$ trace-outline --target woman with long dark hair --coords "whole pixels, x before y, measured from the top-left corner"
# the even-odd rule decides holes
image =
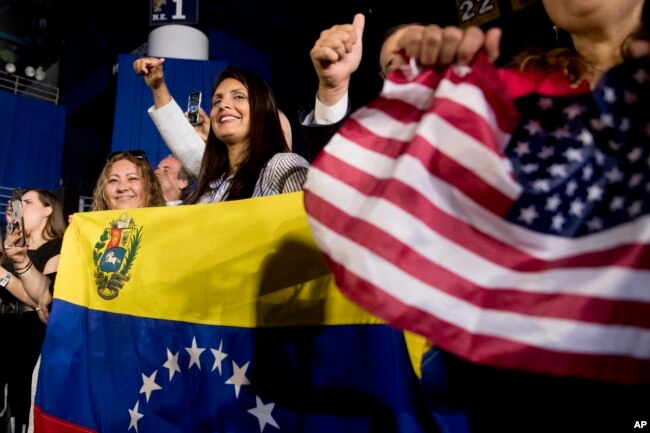
[[[290,152],[281,126],[277,104],[271,89],[263,79],[253,72],[240,68],[228,67],[218,77],[213,87],[211,99],[210,125],[206,143],[188,122],[179,106],[173,99],[163,79],[163,59],[143,58],[134,62],[134,69],[144,77],[146,84],[152,89],[155,105],[148,111],[167,145],[197,179],[196,188],[186,203],[207,203],[264,196],[301,190],[309,167],[308,162],[299,155]]]

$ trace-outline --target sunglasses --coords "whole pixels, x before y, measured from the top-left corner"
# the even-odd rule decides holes
[[[144,160],[148,163],[149,162],[145,151],[139,149],[136,149],[132,150],[123,150],[115,151],[109,154],[106,159],[107,162],[111,160],[114,156],[121,154],[128,154],[138,159]]]

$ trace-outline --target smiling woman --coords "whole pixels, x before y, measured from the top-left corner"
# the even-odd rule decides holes
[[[152,92],[155,105],[149,109],[149,113],[167,145],[189,171],[197,179],[196,187],[186,203],[207,203],[250,198],[298,191],[302,190],[309,164],[302,156],[291,152],[283,131],[276,99],[269,85],[257,74],[242,68],[228,67],[218,77],[212,89],[211,100],[212,107],[209,115],[200,109],[200,123],[194,126],[189,123],[178,104],[174,100],[164,81],[163,66],[164,59],[147,57],[136,60],[133,66],[136,73],[143,76],[145,82]]]
[[[135,151],[113,152],[108,158],[106,163],[99,176],[93,194],[92,211],[120,209],[127,209],[158,206],[163,206],[165,203],[160,185],[154,172],[144,155]]]

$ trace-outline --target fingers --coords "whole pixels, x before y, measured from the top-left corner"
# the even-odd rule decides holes
[[[310,53],[313,60],[329,63],[334,63],[352,51],[357,41],[361,41],[365,24],[365,16],[362,14],[356,14],[352,24],[346,24],[336,25],[322,32],[319,38],[316,42]]]
[[[480,50],[485,49],[490,62],[494,62],[499,56],[499,47],[501,35],[501,29],[493,28],[486,33],[478,27],[473,26],[466,29],[451,26],[443,28],[436,25],[422,26],[413,25],[407,28],[397,44],[399,49],[403,50],[407,57],[414,57],[420,65],[445,67],[453,64],[468,65]]]
[[[357,35],[357,39],[360,40],[362,38],[365,25],[365,17],[364,15],[359,13],[354,16],[352,26],[353,26],[355,30]]]
[[[490,63],[494,63],[498,59],[500,55],[500,45],[502,33],[502,29],[494,27],[488,30],[486,34],[486,39],[485,46]]]
[[[165,60],[164,58],[143,57],[134,61],[133,66],[134,70],[137,74],[145,76],[149,74],[151,70],[163,64]]]

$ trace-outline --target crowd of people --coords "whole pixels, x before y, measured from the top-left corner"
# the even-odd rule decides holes
[[[153,104],[147,111],[171,152],[154,168],[143,152],[135,150],[117,151],[108,156],[93,193],[92,211],[212,203],[300,191],[307,177],[310,164],[350,115],[352,104],[348,96],[351,76],[360,66],[365,16],[358,13],[350,23],[341,23],[321,32],[310,53],[318,83],[315,99],[297,113],[307,151],[306,158],[291,151],[291,128],[270,87],[260,76],[246,69],[227,67],[217,78],[212,88],[210,113],[200,110],[198,125],[191,125],[164,82],[164,58],[143,57],[134,62],[134,70],[152,92]],[[4,236],[0,258],[0,338],[11,350],[0,358],[0,381],[8,398],[2,416],[11,415],[15,431],[28,424],[32,379],[50,310],[59,255],[66,226],[60,203],[51,192],[29,188],[21,195],[23,221],[13,220],[10,203],[5,218],[17,228]],[[546,12],[559,31],[568,33],[571,44],[546,52],[526,52],[512,58],[512,66],[549,73],[561,72],[574,86],[586,81],[593,89],[606,71],[630,58],[647,55],[649,51],[644,30],[644,0],[591,1],[543,0]],[[381,75],[386,76],[412,59],[422,68],[444,68],[450,65],[468,65],[479,52],[485,52],[490,62],[499,59],[500,29],[444,27],[417,23],[397,26],[387,32],[380,48],[379,60]],[[496,387],[505,383],[515,392],[538,392],[534,389],[523,390],[522,385],[534,387],[551,377],[524,377],[518,372],[494,371],[448,355],[449,374],[488,378],[477,382]],[[452,402],[467,413],[472,431],[489,431],[497,425],[509,432],[506,407],[496,423],[493,414],[488,416],[474,397],[447,390],[456,397]],[[579,388],[590,393],[607,392],[615,396],[649,390],[647,385],[618,387],[614,384],[568,380],[560,383],[554,377],[553,382],[562,393]],[[545,417],[559,423],[554,413],[541,414],[538,408],[531,408],[530,416]],[[477,391],[463,380],[467,394]],[[27,244],[20,247],[18,241],[24,234]],[[485,406],[495,410],[495,403]]]

